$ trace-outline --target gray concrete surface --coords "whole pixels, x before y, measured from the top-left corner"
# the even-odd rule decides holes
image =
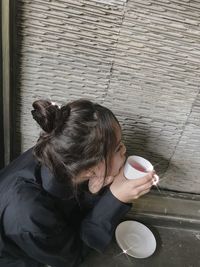
[[[155,253],[147,259],[136,259],[123,254],[116,242],[115,238],[104,254],[99,254],[93,251],[88,256],[87,261],[80,267],[200,267],[200,256],[199,252],[200,248],[200,197],[192,194],[176,194],[172,192],[162,192],[162,197],[158,191],[151,190],[151,192],[135,201],[131,210],[123,220],[135,220],[140,222],[149,227],[153,232],[157,242],[157,247]]]
[[[80,267],[148,267],[200,267],[200,256],[199,252],[200,248],[200,231],[194,231],[190,229],[173,228],[169,228],[160,226],[149,226],[156,238],[157,242],[157,246],[156,250],[154,254],[148,258],[144,259],[136,259],[121,253],[123,252],[121,250],[114,239],[112,243],[105,252],[104,254],[99,254],[95,252],[91,252],[88,256],[86,262]]]

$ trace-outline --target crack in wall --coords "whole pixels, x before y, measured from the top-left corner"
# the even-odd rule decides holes
[[[161,176],[165,177],[165,175],[169,169],[170,167],[171,161],[175,154],[178,146],[180,142],[185,131],[186,125],[187,125],[191,115],[196,102],[198,97],[200,94],[200,87],[197,93],[195,98],[194,99],[193,103],[192,103],[190,111],[186,119],[185,123],[184,123],[182,128],[181,133],[174,148],[174,150],[170,158],[169,159],[169,163],[168,161],[167,167],[163,175]]]
[[[102,100],[102,103],[104,103],[104,101],[105,101],[108,94],[109,89],[111,80],[113,73],[114,62],[117,49],[118,45],[118,42],[121,30],[125,16],[126,11],[126,7],[128,3],[129,0],[125,0],[127,1],[123,4],[123,8],[122,17],[118,33],[118,37],[116,41],[116,46],[114,50],[115,52],[113,54],[113,59],[112,59],[109,73],[109,77],[107,87],[105,89],[105,93]]]

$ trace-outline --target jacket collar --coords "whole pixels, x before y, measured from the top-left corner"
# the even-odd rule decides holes
[[[46,166],[41,166],[41,182],[44,189],[46,191],[52,195],[58,198],[64,199],[68,199],[73,197],[73,189],[68,185],[62,183],[58,181],[55,177]]]

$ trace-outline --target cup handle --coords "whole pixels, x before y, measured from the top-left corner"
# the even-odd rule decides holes
[[[154,174],[153,177],[153,185],[157,185],[157,184],[159,181],[159,176],[156,174]]]

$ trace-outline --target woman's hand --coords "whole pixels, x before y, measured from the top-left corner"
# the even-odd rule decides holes
[[[121,169],[118,175],[114,177],[114,179],[111,185],[110,184],[110,189],[112,193],[116,198],[125,203],[129,203],[143,195],[149,192],[153,184],[153,176],[155,173],[154,171],[147,173],[144,177],[136,179],[126,179],[123,173],[124,168],[121,168]]]

